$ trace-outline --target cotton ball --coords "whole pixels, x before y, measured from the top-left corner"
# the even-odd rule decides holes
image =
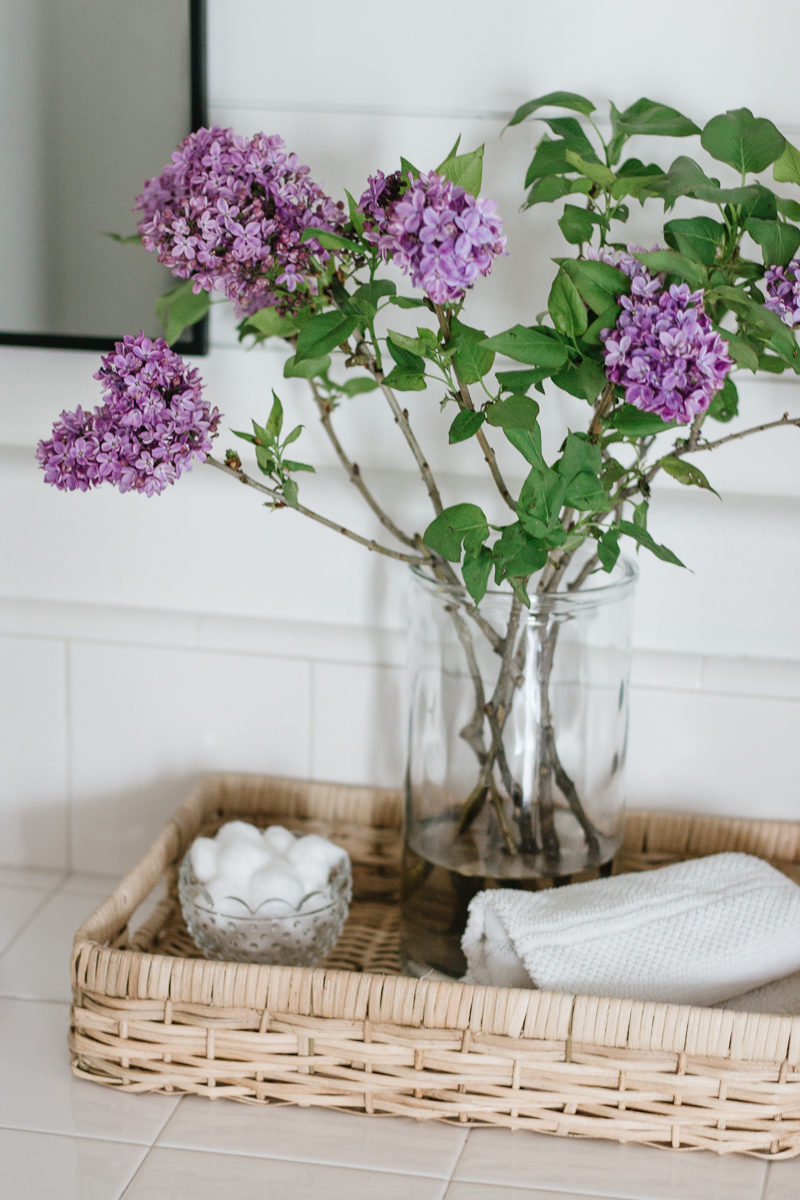
[[[190,850],[190,860],[193,873],[199,882],[205,884],[217,873],[218,847],[214,840],[206,837],[198,837],[192,844]]]
[[[260,914],[268,912],[272,915],[283,915],[289,908],[298,909],[306,890],[298,873],[287,864],[278,862],[273,859],[269,864],[263,867],[252,876],[249,888],[249,903],[253,910],[258,909]],[[287,902],[264,905],[268,901]]]
[[[277,855],[286,856],[296,839],[294,834],[283,826],[278,825],[274,825],[267,828],[262,835],[263,842],[273,854]]]
[[[262,845],[262,833],[254,824],[238,820],[225,823],[218,831],[215,839],[219,847],[241,842],[248,842],[254,845]]]
[[[232,842],[223,846],[219,854],[217,875],[226,879],[234,894],[244,895],[251,877],[269,861],[269,856],[260,839],[257,845],[247,840]]]
[[[345,850],[319,835],[311,834],[296,840],[287,855],[287,859],[298,871],[308,892],[327,887],[334,868],[344,862],[347,857]]]

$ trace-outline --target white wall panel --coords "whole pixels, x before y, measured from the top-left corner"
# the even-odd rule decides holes
[[[139,850],[199,771],[233,766],[390,782],[402,763],[398,726],[404,607],[404,570],[288,513],[268,514],[255,495],[203,467],[158,499],[111,494],[63,495],[43,487],[32,451],[61,409],[99,403],[96,354],[1,347],[0,353],[0,630],[9,655],[0,678],[0,712],[6,715],[0,819],[7,861],[63,866],[73,852],[78,866],[116,868]],[[773,0],[755,20],[743,1],[679,0],[667,8],[620,0],[575,0],[568,6],[500,0],[491,8],[452,0],[371,6],[304,0],[285,7],[256,0],[208,0],[211,119],[241,130],[279,132],[333,194],[357,190],[375,168],[391,170],[401,152],[423,167],[435,166],[460,132],[466,146],[487,142],[484,193],[498,200],[512,251],[470,298],[466,319],[490,332],[536,317],[553,278],[549,259],[561,250],[550,211],[519,212],[522,178],[537,131],[531,125],[497,137],[510,110],[530,96],[563,87],[626,104],[643,93],[676,105],[699,120],[744,103],[800,140],[800,117],[791,85],[800,33],[800,7],[792,0]],[[691,573],[643,557],[636,611],[630,794],[635,803],[790,816],[800,810],[795,784],[800,651],[795,599],[799,586],[800,480],[797,432],[783,429],[696,458],[724,500],[668,482],[656,489],[651,531],[680,554]],[[281,352],[240,350],[231,316],[218,309],[212,320],[212,352],[197,363],[228,430],[265,415],[275,386],[291,420],[307,426],[296,452],[321,467],[300,496],[370,536],[379,529],[341,478],[302,381],[283,381]],[[430,513],[400,438],[375,394],[348,403],[338,416],[341,438],[375,490],[421,530]],[[474,445],[449,447],[436,391],[403,396],[448,502],[468,498],[483,482]],[[718,429],[719,436],[800,409],[797,381],[744,378],[741,421]],[[549,395],[541,402],[547,442],[555,448],[565,424],[578,429],[587,417],[582,403]],[[72,756],[74,834],[68,835],[68,756]],[[65,663],[70,659],[72,726],[67,723]],[[646,238],[646,223],[636,211],[631,235]],[[505,468],[518,480],[519,468],[501,451]],[[685,144],[658,147],[678,155]]]

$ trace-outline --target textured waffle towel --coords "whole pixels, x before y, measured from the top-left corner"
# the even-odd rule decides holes
[[[504,889],[482,891],[472,899],[462,945],[468,964],[464,982],[523,987],[654,1001],[710,1005],[733,998],[800,969],[800,887],[764,861],[746,854],[724,853],[656,869],[536,892]]]

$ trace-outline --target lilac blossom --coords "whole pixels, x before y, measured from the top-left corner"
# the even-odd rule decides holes
[[[765,275],[765,283],[767,295],[766,308],[777,314],[785,324],[792,328],[800,327],[800,259],[793,259],[786,268],[778,266],[768,266]]]
[[[85,491],[108,482],[123,492],[138,491],[150,496],[161,492],[191,466],[193,458],[202,461],[208,456],[221,417],[202,398],[203,383],[196,369],[190,367],[160,338],[153,341],[140,332],[136,337],[126,336],[109,355],[101,358],[101,368],[94,377],[103,383],[104,403],[89,413],[78,407],[75,412],[63,412],[53,426],[52,437],[39,443],[35,454],[44,471],[45,481],[64,491]]]
[[[179,278],[193,280],[193,291],[221,291],[232,301],[240,317],[269,306],[284,312],[297,310],[306,295],[317,293],[319,268],[331,257],[314,238],[304,243],[301,236],[309,226],[333,231],[345,223],[343,208],[324,194],[294,154],[287,153],[282,138],[259,133],[249,139],[216,126],[190,134],[173,154],[172,159],[160,175],[147,181],[134,206],[143,213],[138,227],[144,245]]]
[[[622,310],[614,328],[601,331],[607,378],[625,388],[625,401],[644,411],[657,413],[664,421],[688,424],[698,414],[706,411],[734,365],[724,339],[714,330],[704,309],[702,290],[691,292],[686,283],[664,287],[662,277],[653,277],[631,253],[610,250],[611,257],[598,253],[597,257],[623,270],[631,279],[631,294],[618,297]]]
[[[439,305],[460,300],[478,278],[490,272],[494,258],[505,253],[505,240],[494,202],[473,196],[434,171],[410,180],[402,192],[400,173],[387,177],[379,173],[369,179],[367,189],[360,198],[359,206],[368,218],[364,236],[378,246],[385,260],[390,259],[411,277],[411,281]]]

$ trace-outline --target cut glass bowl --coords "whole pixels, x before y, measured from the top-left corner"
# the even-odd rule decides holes
[[[241,898],[229,895],[216,903],[205,886],[196,879],[188,851],[179,866],[178,893],[182,912],[189,934],[206,958],[221,960],[280,965],[310,966],[324,958],[339,938],[347,915],[352,894],[352,879],[349,857],[332,869],[327,886],[308,893],[296,907],[283,898],[265,899],[255,911]]]

